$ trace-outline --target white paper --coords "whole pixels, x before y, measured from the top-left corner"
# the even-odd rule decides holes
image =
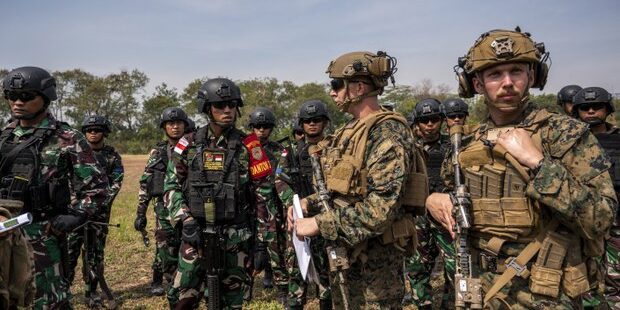
[[[299,240],[296,234],[295,229],[293,229],[293,235],[292,239],[298,263],[303,278],[306,282],[309,272],[311,276],[311,280],[316,281],[316,272],[313,265],[310,247],[310,239],[307,238],[303,241]],[[293,198],[293,218],[298,219],[303,218],[303,213],[300,202],[299,196],[296,193]]]

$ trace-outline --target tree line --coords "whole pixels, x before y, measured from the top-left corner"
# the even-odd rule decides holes
[[[86,115],[98,114],[107,117],[111,122],[113,131],[107,139],[120,153],[139,154],[146,153],[152,145],[164,138],[163,131],[159,129],[159,118],[163,109],[174,106],[183,108],[199,126],[206,124],[205,116],[198,113],[195,98],[200,85],[209,77],[196,78],[181,90],[169,86],[165,83],[158,84],[152,93],[147,93],[146,89],[149,79],[145,73],[138,70],[123,70],[103,76],[98,76],[80,69],[51,72],[57,81],[58,99],[50,105],[50,110],[58,119],[78,128]],[[242,93],[244,105],[241,109],[242,113],[237,123],[242,129],[248,130],[248,115],[258,106],[270,107],[276,115],[277,124],[272,135],[276,140],[290,135],[300,106],[305,100],[318,99],[328,103],[331,120],[331,131],[347,121],[348,115],[338,112],[329,95],[329,83],[307,83],[299,85],[290,81],[281,81],[272,77],[244,80],[235,80]],[[402,85],[388,86],[379,102],[393,104],[397,111],[407,115],[420,100],[431,97],[441,100],[457,96],[447,84],[434,85],[432,81],[426,79],[414,85]],[[486,116],[486,108],[481,96],[465,100],[470,106],[470,115],[469,122],[478,122]],[[535,102],[554,111],[559,111],[555,94],[543,94],[532,97]],[[10,118],[8,103],[2,95],[0,106],[0,126]],[[0,79],[9,72],[5,69],[0,69]]]

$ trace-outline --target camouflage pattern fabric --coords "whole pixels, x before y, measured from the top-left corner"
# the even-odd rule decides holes
[[[156,244],[154,260],[152,264],[152,269],[162,274],[168,279],[172,279],[178,264],[178,257],[180,242],[180,236],[178,232],[170,223],[169,211],[165,208],[162,197],[152,197],[148,191],[148,187],[153,175],[157,169],[165,169],[167,162],[160,164],[163,158],[170,158],[170,152],[174,147],[165,142],[161,142],[149,152],[149,157],[142,176],[139,181],[138,208],[142,208],[147,209],[150,202],[155,198],[154,208],[155,220],[155,238]]]
[[[34,261],[32,248],[28,242],[24,237],[20,229],[17,229],[0,238],[0,309],[9,309],[30,308],[34,300],[35,291],[34,272]],[[6,209],[0,206],[0,214],[7,219],[15,216],[18,214],[12,214]]]
[[[95,157],[99,166],[107,176],[109,184],[109,194],[105,204],[101,206],[97,214],[93,219],[102,222],[109,223],[112,204],[122,185],[124,174],[124,169],[120,154],[111,146],[105,145],[101,150],[93,150]],[[93,226],[89,227],[89,239],[93,244],[88,247],[89,251],[88,256],[89,260],[88,262],[83,261],[83,265],[88,263],[91,270],[97,270],[98,265],[103,264],[105,256],[104,251],[108,233],[108,227]],[[74,283],[75,269],[80,254],[86,251],[84,244],[84,227],[79,230],[71,233],[67,237],[68,259],[68,269],[66,273],[67,278],[70,284]],[[83,279],[85,283],[85,294],[88,296],[96,291],[97,283],[90,283],[90,278],[83,267]]]
[[[534,126],[538,116],[546,113],[550,116],[538,124],[542,142],[544,158],[536,175],[532,176],[526,187],[526,197],[541,204],[539,221],[549,221],[550,213],[561,222],[558,230],[581,240],[581,252],[590,255],[582,258],[587,266],[590,286],[594,285],[600,271],[593,257],[602,254],[602,239],[609,231],[617,206],[616,197],[608,170],[611,165],[585,124],[569,117],[540,110],[532,103],[528,103],[522,119],[516,126],[526,128]],[[492,309],[500,309],[509,306],[515,309],[531,309],[535,308],[556,309],[578,309],[582,307],[580,298],[571,299],[561,287],[557,298],[532,293],[527,279],[515,276],[486,306]],[[528,242],[505,242],[500,251],[500,259],[518,255]],[[495,126],[489,118],[473,135],[463,141],[463,151],[478,137],[483,137],[484,133]],[[480,275],[484,293],[488,290],[500,273],[491,271],[482,271]],[[443,163],[442,174],[450,189],[453,183],[451,162],[447,160]],[[477,240],[471,235],[474,247]],[[546,226],[545,222],[539,225]]]
[[[286,213],[283,209],[283,204],[277,196],[275,188],[275,171],[279,160],[284,149],[282,145],[276,142],[268,141],[263,147],[270,161],[273,171],[270,177],[272,187],[273,203],[269,205],[274,208],[268,208],[266,215],[257,217],[258,221],[258,230],[262,232],[263,242],[267,242],[267,250],[269,254],[271,267],[273,271],[273,279],[276,286],[288,286],[288,278],[285,263],[286,233],[284,213]]]
[[[335,242],[347,248],[350,256],[355,247],[365,243],[364,255],[355,261],[350,261],[350,268],[344,273],[348,287],[349,305],[351,309],[368,308],[400,308],[404,292],[404,284],[403,265],[404,253],[397,249],[392,244],[383,245],[379,237],[396,220],[400,219],[404,214],[404,210],[400,208],[399,202],[411,163],[413,138],[407,125],[391,119],[376,124],[369,129],[367,145],[363,158],[367,172],[367,194],[363,197],[342,197],[347,198],[360,199],[352,207],[334,207],[331,212],[315,216],[321,235],[329,242]],[[335,281],[337,274],[330,274],[333,302],[335,308],[342,308],[342,295]],[[317,206],[315,194],[308,197],[309,205]],[[341,149],[343,141],[334,140],[331,145]],[[338,133],[351,123],[336,131],[335,137],[339,137]]]
[[[266,240],[260,231],[255,232],[250,229],[252,223],[247,223],[247,227],[237,226],[221,226],[225,233],[224,237],[226,264],[222,281],[222,304],[225,309],[237,309],[242,307],[244,295],[251,289],[252,257],[251,246],[256,240],[261,241]],[[205,293],[206,286],[203,267],[205,256],[204,250],[194,248],[182,241],[180,253],[178,268],[175,274],[173,284],[167,294],[169,302],[171,308],[184,309],[197,308],[201,298]],[[181,155],[174,153],[168,167],[166,176],[164,200],[166,208],[170,213],[170,223],[172,227],[182,226],[182,218],[191,215],[183,190],[183,186],[186,182],[188,175],[188,162],[197,155],[196,145],[191,143]],[[243,146],[236,153],[236,160],[239,165],[239,188],[249,187],[252,198],[248,201],[250,206],[237,206],[244,209],[255,210],[257,214],[265,214],[268,209],[273,208],[272,186],[268,177],[257,180],[251,180],[249,171],[250,155],[248,150]],[[228,145],[228,137],[235,128],[228,129],[218,138],[213,137],[210,127],[204,127],[207,132],[206,142],[211,147],[226,149]],[[252,216],[248,221],[257,221]]]
[[[287,151],[282,153],[276,171],[276,179],[275,184],[277,193],[286,210],[293,205],[293,197],[295,193],[292,187],[300,188],[288,182],[295,182],[282,176],[292,176],[290,169],[292,163],[288,161],[293,156],[298,156],[303,151],[307,152],[307,148],[311,145],[307,140],[305,143],[292,145],[287,147]],[[303,307],[307,299],[306,295],[308,287],[308,283],[304,281],[298,266],[296,254],[292,242],[292,234],[286,233],[287,244],[286,251],[286,266],[288,274],[288,305],[292,307]],[[311,250],[312,258],[315,268],[319,275],[319,279],[318,292],[320,300],[331,301],[331,290],[329,280],[329,268],[325,248],[326,247],[324,239],[319,235],[311,239]],[[297,147],[305,148],[303,150]]]
[[[4,130],[13,130],[10,139],[20,143],[30,138],[37,129],[53,129],[54,133],[42,147],[39,156],[39,167],[33,176],[38,184],[50,184],[55,177],[70,176],[71,187],[75,192],[77,199],[70,207],[77,212],[85,212],[90,218],[95,215],[100,206],[104,205],[108,197],[107,178],[98,167],[93,152],[82,133],[61,122],[57,122],[52,115],[48,114],[46,118],[34,128],[21,128],[16,121],[8,125]],[[34,303],[34,309],[45,309],[55,307],[66,309],[71,308],[69,304],[70,297],[69,286],[63,275],[63,269],[61,257],[66,254],[61,248],[59,238],[48,232],[49,218],[35,217],[34,222],[23,228],[24,235],[31,245],[34,252],[35,277],[36,293]]]

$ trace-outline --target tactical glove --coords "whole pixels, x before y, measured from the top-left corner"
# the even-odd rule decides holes
[[[269,256],[267,250],[267,242],[258,242],[255,250],[254,257],[254,270],[258,272],[262,271],[263,270],[268,266],[269,262]]]
[[[146,208],[139,206],[137,210],[135,222],[134,220],[134,226],[135,230],[140,231],[144,230],[145,229],[147,224],[146,213]]]
[[[51,224],[54,229],[62,233],[68,233],[72,231],[77,227],[82,224],[86,221],[86,217],[83,215],[74,215],[69,214],[65,215],[59,215],[53,218]]]
[[[184,221],[182,225],[183,225],[182,230],[182,240],[190,245],[195,248],[199,248],[202,244],[201,235],[200,231],[199,226],[195,219],[189,218]]]

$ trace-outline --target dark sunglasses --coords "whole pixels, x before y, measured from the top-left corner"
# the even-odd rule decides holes
[[[273,129],[274,126],[273,125],[265,124],[258,124],[253,126],[254,129]]]
[[[331,88],[332,90],[337,91],[338,91],[344,87],[344,80],[342,79],[332,79],[330,82]]]
[[[422,117],[418,119],[417,120],[418,123],[421,123],[426,124],[430,122],[435,123],[439,122],[443,119],[442,118],[438,116],[433,116],[435,117]]]
[[[607,104],[598,102],[596,103],[586,104],[582,104],[578,106],[578,109],[581,111],[585,112],[591,110],[589,109],[598,110],[605,108]]]
[[[90,133],[101,133],[105,131],[101,128],[93,127],[89,128],[88,127],[85,131],[85,132]]]
[[[304,135],[304,132],[302,131],[294,131],[294,134],[297,135]]]
[[[303,118],[302,123],[307,124],[313,123],[317,124],[323,122],[324,120],[324,118],[322,117],[316,117],[318,118],[304,119]]]
[[[217,109],[224,109],[226,106],[231,109],[235,109],[238,105],[239,104],[235,101],[226,101],[222,102],[216,102],[212,103],[212,106]]]
[[[15,101],[19,100],[24,103],[35,99],[38,94],[39,93],[33,92],[24,92],[10,91],[5,93],[5,99],[7,99],[11,101]]]
[[[457,113],[455,114],[451,114],[446,116],[447,118],[452,119],[452,120],[457,118],[462,119],[464,119],[466,115],[461,113]]]

